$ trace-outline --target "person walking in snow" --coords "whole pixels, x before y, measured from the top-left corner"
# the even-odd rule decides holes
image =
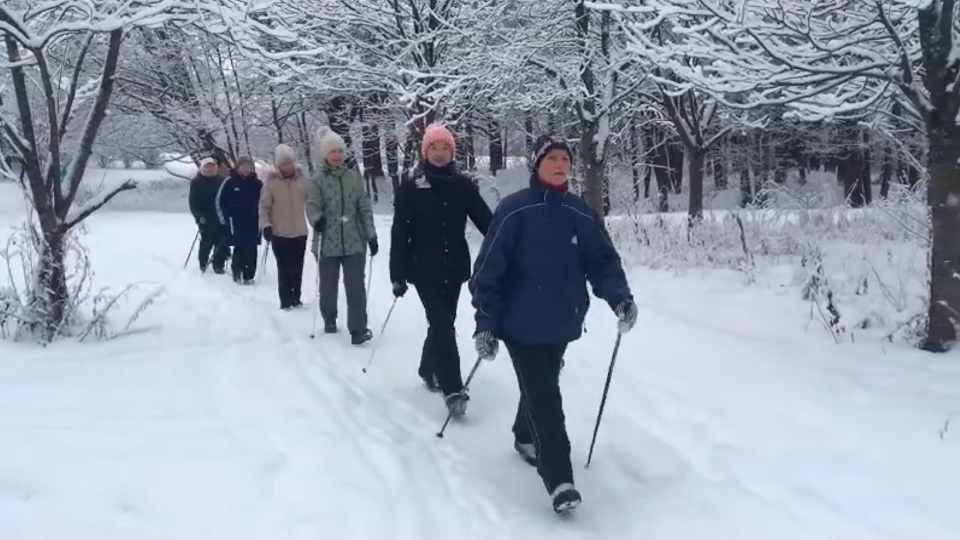
[[[259,201],[259,223],[263,238],[268,244],[272,245],[278,273],[278,291],[281,309],[286,310],[302,306],[301,296],[302,278],[308,231],[305,212],[307,182],[301,169],[297,163],[293,149],[289,145],[281,144],[276,147],[274,168],[266,175]]]
[[[462,287],[469,277],[471,259],[465,233],[468,216],[483,235],[487,234],[492,218],[491,211],[472,180],[457,172],[455,165],[455,139],[449,131],[440,125],[432,124],[426,128],[422,143],[422,163],[419,171],[402,182],[396,195],[390,254],[390,274],[395,296],[401,297],[408,291],[408,284],[414,284],[429,322],[418,373],[430,391],[440,391],[450,412],[458,416],[464,414],[469,396],[464,388],[454,326]]]
[[[231,264],[233,279],[237,284],[252,285],[257,269],[258,248],[261,240],[258,213],[258,207],[263,184],[256,175],[254,161],[249,157],[243,156],[238,159],[236,168],[221,185],[217,198],[217,213],[225,235],[233,249],[233,256]]]
[[[536,466],[557,512],[572,510],[582,499],[575,487],[559,382],[563,355],[569,343],[580,338],[589,304],[588,280],[595,295],[612,306],[621,332],[629,331],[637,321],[637,309],[618,254],[606,232],[601,218],[578,196],[566,190],[573,155],[564,138],[544,135],[535,142],[530,186],[503,199],[496,209],[490,234],[485,236],[470,283],[476,315],[475,347],[481,359],[494,360],[502,339],[511,357],[521,395],[513,428],[515,450],[529,463]]]
[[[190,211],[194,218],[200,234],[198,253],[200,272],[205,273],[211,260],[211,250],[213,271],[217,274],[224,274],[229,248],[223,233],[217,210],[217,200],[219,191],[224,179],[219,175],[217,162],[211,157],[207,157],[201,160],[199,173],[190,183],[188,200]]]
[[[324,322],[324,332],[330,334],[337,333],[338,299],[340,273],[342,269],[347,302],[347,325],[353,345],[360,345],[372,339],[373,333],[368,329],[367,294],[365,287],[366,251],[368,247],[372,258],[379,250],[371,203],[365,192],[363,179],[356,169],[347,167],[344,162],[346,146],[343,138],[325,126],[319,130],[315,142],[315,153],[320,161],[318,170],[308,184],[307,215],[314,228],[311,250],[318,262],[320,289],[320,312]]]

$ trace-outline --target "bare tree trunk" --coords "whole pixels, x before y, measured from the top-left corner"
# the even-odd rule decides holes
[[[654,155],[653,170],[656,180],[658,196],[657,197],[657,207],[659,212],[669,212],[669,195],[672,185],[669,173],[668,152],[667,146],[664,143],[664,137],[661,131],[660,140],[656,143]]]
[[[673,191],[676,195],[682,193],[683,178],[684,172],[684,149],[682,143],[676,140],[671,140],[667,145],[667,156],[669,167],[669,175]]]
[[[371,198],[374,203],[379,202],[379,193],[377,184],[377,180],[383,176],[383,162],[381,154],[379,127],[375,124],[365,122],[362,127],[362,141],[364,172],[367,193]]]
[[[279,111],[279,105],[276,99],[273,89],[271,89],[271,98],[270,102],[271,108],[271,117],[277,139],[277,145],[285,143],[283,127],[284,122],[281,119]]]
[[[632,177],[632,182],[633,202],[638,202],[641,197],[641,163],[643,152],[643,146],[638,128],[635,122],[631,122],[629,128],[628,163],[630,166]]]
[[[606,208],[604,192],[603,164],[596,154],[596,125],[591,122],[581,123],[581,132],[579,148],[579,152],[584,174],[585,194],[585,201],[601,216],[606,215]]]
[[[36,317],[33,330],[42,330],[45,342],[53,340],[69,322],[71,296],[68,285],[65,262],[66,238],[72,229],[106,204],[119,193],[137,187],[133,181],[128,181],[104,194],[75,212],[71,211],[82,184],[83,175],[91,155],[94,141],[107,113],[107,106],[111,100],[124,30],[110,32],[96,93],[65,176],[61,179],[61,141],[71,113],[72,99],[68,99],[67,107],[60,112],[54,87],[59,81],[59,74],[48,69],[45,46],[29,49],[38,72],[37,76],[28,78],[22,59],[21,45],[11,33],[3,35],[20,124],[20,133],[7,123],[2,125],[6,139],[12,143],[21,161],[39,226],[39,233],[35,239],[38,257],[35,283],[31,284],[28,306]],[[27,83],[28,79],[39,83],[43,92],[45,119],[41,122],[34,118]],[[77,74],[71,82],[70,92],[75,93],[80,82]],[[47,132],[38,137],[37,124],[45,126]],[[0,16],[0,21],[14,25],[18,23]],[[41,150],[41,140],[47,145]]]
[[[930,105],[925,120],[929,149],[928,165],[930,178],[927,193],[927,200],[931,215],[932,234],[929,264],[930,276],[927,335],[922,345],[923,349],[936,352],[948,350],[957,340],[960,321],[960,228],[960,164],[960,126],[956,120],[960,115],[960,89],[956,87],[960,66],[960,59],[955,55],[958,44],[953,42],[957,6],[954,0],[944,0],[930,3],[918,10],[919,34],[923,53],[924,83],[930,97]]]
[[[859,156],[860,160],[860,178],[859,180],[863,190],[864,200],[864,205],[870,205],[872,202],[872,153],[870,149],[870,141],[869,134],[865,131],[861,131],[862,138],[861,143],[861,151]]]
[[[698,148],[689,149],[688,147],[686,154],[690,161],[688,170],[689,186],[689,201],[688,210],[689,222],[691,225],[703,219],[703,204],[705,152]]]
[[[471,121],[466,120],[461,123],[457,139],[457,160],[462,170],[475,170],[476,166],[474,129]]]
[[[306,112],[301,108],[300,112],[294,115],[297,131],[299,138],[300,145],[304,153],[307,168],[312,174],[315,169],[314,162],[315,156],[312,156],[311,140],[307,122]]]
[[[489,142],[488,146],[489,162],[489,168],[491,175],[496,176],[497,172],[504,169],[504,156],[505,148],[502,126],[497,120],[491,120],[488,126],[488,138]]]
[[[400,143],[396,135],[395,126],[390,126],[384,133],[384,138],[387,167],[387,173],[390,177],[394,194],[396,194],[400,184]]]
[[[882,149],[881,166],[880,181],[881,185],[879,197],[885,200],[888,196],[895,165],[894,160],[894,154],[893,147],[888,143],[884,143]]]
[[[524,134],[526,149],[526,154],[529,156],[534,150],[535,140],[537,136],[533,133],[534,127],[533,117],[529,114],[524,119]]]
[[[725,149],[727,145],[726,141],[722,141],[712,150],[712,165],[711,167],[715,190],[726,190],[728,185]]]

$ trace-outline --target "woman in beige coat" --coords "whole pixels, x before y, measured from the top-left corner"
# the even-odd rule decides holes
[[[307,184],[305,176],[297,163],[293,149],[287,145],[281,144],[275,149],[275,166],[266,176],[259,203],[259,221],[263,236],[268,245],[272,245],[278,273],[278,290],[281,309],[286,310],[296,307],[302,307],[301,294],[302,278],[308,231],[305,210],[307,195]]]

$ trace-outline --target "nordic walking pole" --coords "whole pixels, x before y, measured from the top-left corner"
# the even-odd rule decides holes
[[[467,378],[464,384],[463,391],[467,390],[482,361],[482,358],[478,357]],[[453,411],[449,411],[447,417],[441,428],[435,435],[439,438],[443,438],[445,430],[453,417]]]
[[[254,296],[256,293],[262,280],[266,273],[267,269],[267,261],[270,249],[270,242],[266,240],[264,251],[258,271],[261,275],[256,279],[254,287]]]
[[[183,265],[183,269],[186,269],[189,263],[189,259],[190,259],[200,236],[199,228],[192,243],[190,249]]]
[[[385,330],[397,303],[398,297],[394,297],[393,302],[383,323],[378,338],[377,344],[372,349],[366,366],[362,368],[362,373],[367,373],[368,369],[372,364],[373,360],[378,349],[380,340],[384,334]]]
[[[604,409],[612,378],[612,375],[620,346],[623,334],[618,332],[605,383],[590,446],[586,463],[584,468],[589,468],[597,437],[599,427]]]
[[[316,286],[316,298],[317,306],[313,317],[312,330],[310,335],[310,339],[314,339],[316,334],[316,329],[318,317],[320,310],[320,278],[321,280],[320,268],[321,252],[318,245],[316,261],[317,265],[316,267],[317,271]]]
[[[371,290],[373,271],[374,256],[372,254],[370,257],[370,263],[369,274],[367,280],[366,292],[369,302],[369,298]]]

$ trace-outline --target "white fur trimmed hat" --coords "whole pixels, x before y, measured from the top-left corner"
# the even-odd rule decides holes
[[[275,148],[275,164],[278,165],[285,162],[296,163],[296,156],[294,150],[289,145],[281,144]]]
[[[317,132],[316,139],[316,146],[318,154],[317,158],[322,161],[326,159],[327,155],[332,151],[338,149],[342,151],[346,150],[346,145],[344,139],[330,128],[326,126],[322,126]]]

